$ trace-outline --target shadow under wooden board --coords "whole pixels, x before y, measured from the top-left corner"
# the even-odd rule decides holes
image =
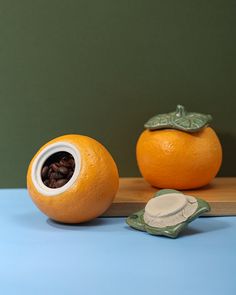
[[[120,187],[116,197],[111,206],[102,216],[110,217],[127,216],[145,207],[148,200],[153,197],[154,193],[159,190],[152,187],[141,178],[120,178]],[[236,215],[236,177],[232,177],[228,178],[216,178],[207,186],[200,189],[194,190],[189,190],[183,191],[184,193],[201,198],[205,200],[209,203],[211,207],[211,211],[204,215],[211,216],[219,216]]]

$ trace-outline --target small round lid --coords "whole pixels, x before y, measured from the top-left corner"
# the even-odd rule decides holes
[[[145,212],[150,216],[155,217],[163,217],[173,215],[179,212],[184,209],[187,204],[188,201],[185,195],[180,193],[170,193],[172,194],[167,194],[154,198],[151,199],[147,204],[145,208]]]

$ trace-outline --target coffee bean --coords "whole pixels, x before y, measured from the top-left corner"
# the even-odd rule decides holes
[[[72,176],[74,172],[75,171],[70,170],[68,174],[67,175],[67,179],[70,179]]]
[[[68,181],[67,179],[59,179],[61,180],[57,180],[56,184],[57,188],[64,186]]]
[[[75,162],[73,158],[71,158],[68,162],[73,169],[75,165]]]
[[[49,168],[48,166],[44,166],[41,171],[41,176],[43,180],[46,178]]]
[[[57,172],[52,172],[50,176],[50,179],[62,179],[64,177],[61,173]]]
[[[56,180],[54,179],[50,179],[49,183],[49,187],[52,188],[56,188]]]
[[[67,156],[63,156],[61,159],[61,160],[66,161],[67,161],[69,157]]]
[[[65,160],[61,160],[59,163],[60,165],[66,167],[70,167],[70,163],[67,163],[69,162]]]
[[[74,158],[69,154],[65,152],[60,152],[55,154],[54,153],[51,158],[47,159],[43,168],[42,167],[41,175],[43,183],[47,186],[51,188],[57,188],[61,187],[67,183],[73,175],[74,171],[75,163]]]
[[[49,168],[48,172],[48,176],[49,178],[52,172],[53,174],[53,169],[51,168]]]
[[[59,168],[59,164],[58,166],[57,163],[54,163],[50,165],[50,166],[54,172],[57,172]]]
[[[58,168],[58,172],[60,172],[62,174],[67,175],[69,171],[68,168],[64,167],[65,166],[61,166]]]
[[[45,179],[43,183],[45,184],[43,185],[49,186],[49,180],[47,179],[46,180]]]

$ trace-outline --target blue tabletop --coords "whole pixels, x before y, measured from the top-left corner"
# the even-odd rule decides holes
[[[236,295],[236,217],[200,218],[191,223],[184,233],[177,239],[153,236],[130,229],[125,223],[123,218],[99,218],[88,224],[69,226],[56,223],[49,219],[36,208],[24,189],[0,190],[0,294],[31,294],[61,294],[65,295],[76,294],[86,295],[115,294],[181,294]]]

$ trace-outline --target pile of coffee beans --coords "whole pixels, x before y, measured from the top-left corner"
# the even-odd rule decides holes
[[[75,166],[75,162],[73,157],[70,153],[64,152],[58,152],[49,157],[44,164],[42,168],[41,173],[42,180],[45,185],[50,188],[58,188],[64,186],[71,178],[74,172]]]

